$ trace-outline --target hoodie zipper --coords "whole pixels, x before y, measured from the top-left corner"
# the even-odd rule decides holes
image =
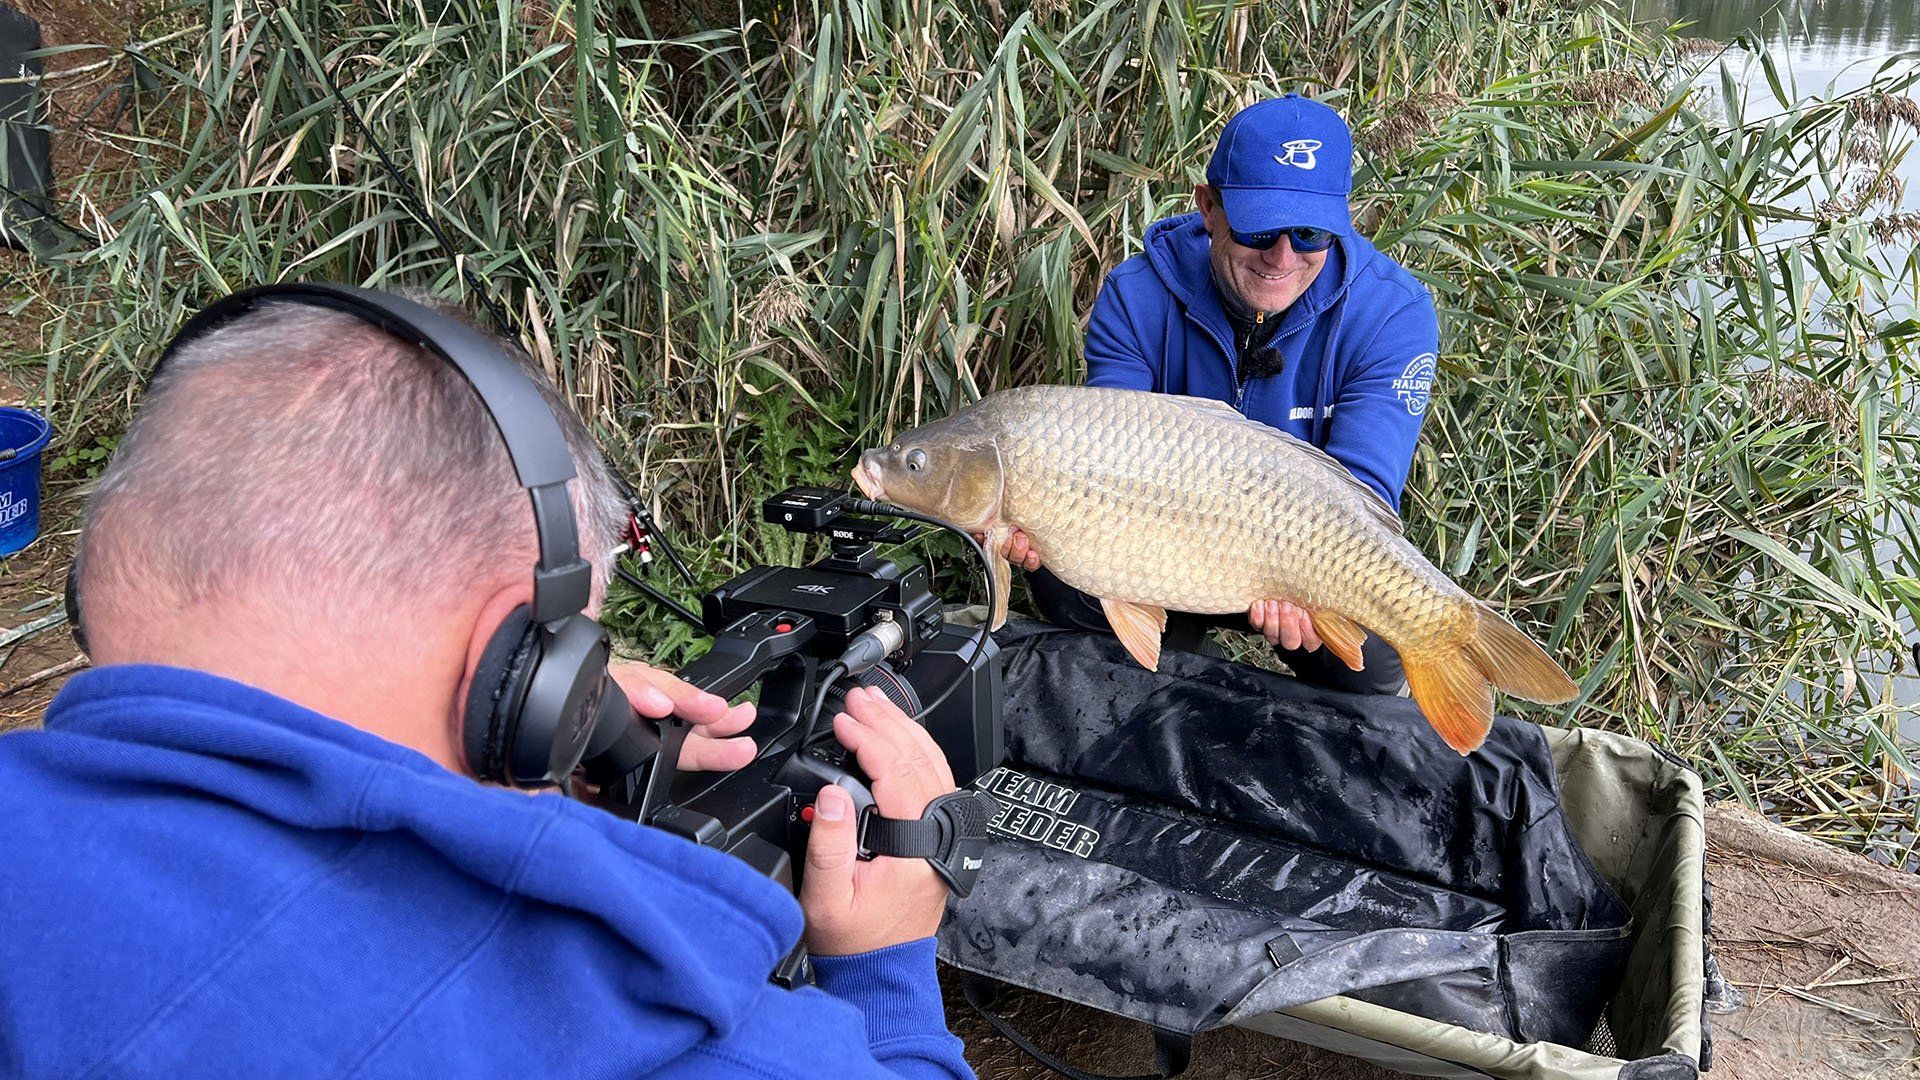
[[[1236,400],[1235,404],[1236,410],[1244,412],[1244,405],[1247,380],[1241,377],[1238,368],[1239,363],[1242,358],[1236,355],[1234,362],[1235,372]],[[1258,340],[1260,329],[1264,322],[1265,315],[1263,311],[1255,310],[1254,315],[1254,331],[1249,340]]]
[[[1221,349],[1228,359],[1235,392],[1234,407],[1238,410],[1243,411],[1245,396],[1245,388],[1239,376],[1239,359],[1235,349],[1227,342],[1222,340],[1216,331],[1203,320],[1194,314],[1190,307],[1185,310],[1186,317],[1200,327]]]

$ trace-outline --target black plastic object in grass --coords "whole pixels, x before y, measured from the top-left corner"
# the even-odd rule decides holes
[[[41,62],[34,54],[41,46],[39,23],[10,6],[0,5],[0,132],[5,133],[0,148],[0,243],[43,256],[59,244],[60,233],[47,207],[46,196],[51,181],[50,136],[41,122]]]

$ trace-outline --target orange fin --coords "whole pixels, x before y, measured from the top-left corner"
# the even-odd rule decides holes
[[[1102,607],[1113,630],[1130,655],[1149,670],[1157,670],[1162,640],[1166,624],[1166,613],[1163,608],[1123,601],[1101,598]]]
[[[1467,645],[1475,662],[1487,680],[1504,692],[1534,702],[1556,704],[1572,700],[1578,693],[1578,688],[1565,671],[1534,641],[1491,608],[1483,604],[1477,606],[1476,637]]]
[[[1492,689],[1466,649],[1443,647],[1439,653],[1416,657],[1403,654],[1403,662],[1411,696],[1430,723],[1449,746],[1463,756],[1483,745],[1492,721]]]
[[[1353,671],[1362,671],[1364,665],[1362,646],[1367,636],[1366,631],[1350,619],[1333,611],[1324,609],[1309,612],[1316,633],[1327,648]]]
[[[1463,642],[1443,644],[1438,652],[1417,658],[1403,656],[1411,696],[1448,745],[1463,755],[1482,746],[1492,721],[1492,688],[1529,700],[1551,704],[1573,700],[1579,690],[1572,680],[1534,641],[1488,606],[1475,601],[1473,629]]]
[[[998,631],[1005,623],[1008,616],[1011,586],[1011,566],[1003,555],[1014,530],[1014,526],[1003,524],[989,530],[984,547],[988,553],[996,599],[990,614],[989,631]]]

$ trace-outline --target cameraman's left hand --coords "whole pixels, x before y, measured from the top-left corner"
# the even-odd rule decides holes
[[[698,689],[672,674],[643,663],[616,661],[609,666],[609,673],[627,694],[638,714],[654,720],[673,715],[694,726],[681,750],[678,769],[704,771],[731,771],[752,763],[757,749],[749,737],[735,737],[753,722],[756,707],[750,702],[729,706],[725,699]]]

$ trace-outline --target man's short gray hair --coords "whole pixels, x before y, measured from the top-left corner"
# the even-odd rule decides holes
[[[500,433],[476,393],[451,364],[354,317],[308,305],[272,302],[188,344],[161,370],[88,503],[76,567],[88,620],[156,602],[194,603],[271,594],[348,606],[418,607],[518,573],[531,577],[537,546],[530,500],[516,477]],[[579,475],[570,485],[583,555],[594,564],[594,595],[601,596],[612,553],[625,522],[625,508],[598,447],[578,417],[520,347],[496,336],[495,342],[527,372],[559,420]],[[419,293],[406,297],[470,323],[464,312]]]

